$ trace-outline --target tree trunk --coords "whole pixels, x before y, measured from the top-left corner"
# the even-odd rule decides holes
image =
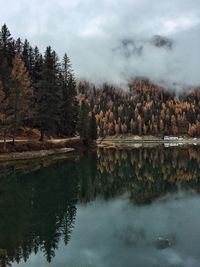
[[[88,139],[83,138],[82,141],[84,145],[88,147],[89,144]]]
[[[17,129],[18,117],[18,111],[19,95],[19,91],[17,89],[19,88],[15,88],[15,100],[14,115],[14,121],[13,134],[13,138],[12,142],[13,146],[15,145],[16,129]]]
[[[16,123],[14,123],[13,135],[12,140],[12,144],[14,147],[15,143],[16,131]]]
[[[3,143],[3,150],[5,153],[6,149],[6,130],[4,130]]]
[[[40,131],[40,140],[39,141],[43,142],[44,140],[44,136],[45,132],[43,128],[41,128]]]

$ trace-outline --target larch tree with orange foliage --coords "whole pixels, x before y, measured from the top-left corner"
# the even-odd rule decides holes
[[[13,59],[13,66],[11,72],[11,86],[9,92],[8,103],[9,106],[8,111],[10,119],[10,126],[13,142],[13,146],[14,144],[17,130],[21,124],[22,120],[24,121],[31,117],[31,104],[32,92],[31,81],[28,74],[25,64],[19,54],[16,54],[14,58]]]

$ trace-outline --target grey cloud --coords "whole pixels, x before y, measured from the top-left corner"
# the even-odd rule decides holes
[[[151,0],[120,0],[116,1],[110,0],[104,0],[100,1],[92,0],[73,0],[29,1],[21,0],[17,1],[11,0],[10,1],[0,0],[1,9],[0,13],[1,23],[6,22],[15,37],[20,36],[28,38],[33,45],[37,44],[43,51],[49,43],[58,52],[61,57],[65,50],[69,54],[76,73],[79,78],[86,78],[94,82],[99,82],[106,81],[117,84],[125,85],[129,79],[135,76],[145,76],[157,82],[161,82],[173,88],[175,83],[178,87],[189,86],[196,86],[200,84],[200,77],[199,73],[200,65],[200,54],[199,50],[200,44],[200,4],[198,0],[174,0],[164,1],[156,0],[152,2]],[[121,53],[113,53],[113,49],[119,46],[121,40],[128,39],[140,44],[144,40],[149,40],[155,35],[160,35],[172,39],[175,45],[172,50],[159,49],[149,44],[145,44],[145,49],[140,57],[134,55],[128,58]]]

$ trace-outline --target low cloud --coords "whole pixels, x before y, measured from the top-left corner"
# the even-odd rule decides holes
[[[200,77],[199,73],[200,65],[200,4],[198,0],[185,1],[187,0],[154,1],[148,0],[135,1],[131,0],[120,0],[116,1],[108,0],[97,1],[93,0],[87,0],[83,1],[79,0],[69,1],[62,0],[56,1],[29,1],[21,0],[17,1],[11,0],[9,2],[10,8],[7,7],[7,1],[0,0],[1,8],[1,23],[7,23],[13,35],[17,37],[19,35],[30,40],[32,44],[37,44],[43,51],[49,43],[58,52],[61,57],[66,50],[70,57],[76,73],[79,78],[86,78],[93,82],[101,82],[106,81],[120,85],[125,85],[132,78],[136,76],[144,76],[157,82],[161,82],[170,87],[181,87],[198,86],[200,83]],[[120,46],[123,40],[131,40],[136,44],[142,45],[143,49],[140,55],[133,54],[128,56],[115,48]],[[172,50],[154,46],[149,42],[156,34],[172,40],[173,44]]]

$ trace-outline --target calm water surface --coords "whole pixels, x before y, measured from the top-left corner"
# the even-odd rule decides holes
[[[26,163],[22,165],[0,166],[0,266],[29,267],[62,267],[66,266],[73,267],[165,267],[171,266],[200,267],[200,197],[199,193],[200,185],[200,147],[196,146],[190,147],[169,147],[122,149],[101,149],[96,152],[55,162],[51,165],[44,163]]]

